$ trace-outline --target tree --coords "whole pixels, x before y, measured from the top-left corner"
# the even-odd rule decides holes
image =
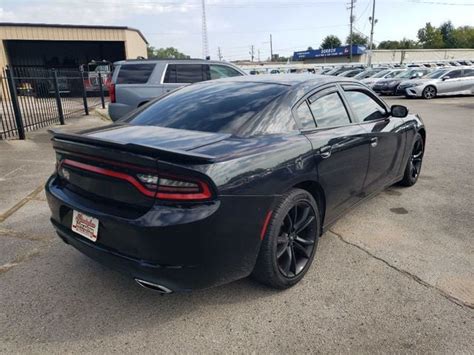
[[[439,29],[441,33],[444,44],[444,47],[449,48],[455,48],[458,46],[455,42],[455,37],[454,39],[453,33],[455,29],[450,20],[440,25]]]
[[[474,48],[474,27],[470,26],[463,26],[457,28],[453,30],[452,35],[452,39],[457,48]]]
[[[378,44],[377,49],[399,49],[400,47],[400,42],[398,41],[387,40],[379,43],[379,46]]]
[[[333,48],[341,46],[341,41],[337,36],[333,35],[329,35],[324,38],[322,43],[320,47],[320,49],[326,49]]]
[[[354,32],[352,35],[352,44],[357,45],[362,45],[367,46],[368,42],[368,38],[365,36],[361,34],[357,33]],[[346,39],[346,43],[348,46],[351,42],[351,37],[349,34]]]
[[[417,35],[420,42],[423,48],[443,48],[444,46],[443,37],[440,29],[433,26],[428,21],[424,28],[419,29]]]
[[[418,46],[416,42],[412,40],[404,38],[400,41],[395,41],[389,40],[380,42],[377,48],[378,49],[410,49],[417,48]]]
[[[191,57],[178,51],[179,50],[173,47],[163,48],[156,49],[156,48],[152,46],[148,46],[147,48],[148,58],[151,59],[188,59]]]

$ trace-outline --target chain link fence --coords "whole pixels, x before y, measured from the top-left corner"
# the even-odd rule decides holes
[[[57,123],[64,124],[67,119],[89,114],[89,108],[100,107],[104,108],[108,97],[108,80],[110,76],[108,72],[85,71],[78,69],[50,69],[30,67],[7,68],[0,71],[0,139],[25,139],[26,132]]]

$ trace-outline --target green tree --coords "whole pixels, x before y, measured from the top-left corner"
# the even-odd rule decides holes
[[[418,34],[417,35],[420,42],[423,48],[443,48],[444,44],[443,37],[440,29],[435,27],[430,24],[432,23],[426,23],[425,27],[418,30]]]
[[[440,25],[439,29],[441,33],[443,39],[444,45],[444,47],[449,48],[454,48],[458,47],[458,45],[455,41],[455,39],[453,35],[453,33],[455,29],[450,20]]]
[[[412,49],[419,48],[419,46],[417,42],[416,41],[405,38],[403,38],[400,42],[399,40],[400,49]]]
[[[361,34],[357,33],[354,32],[352,35],[352,44],[358,45],[362,45],[367,46],[368,42],[368,38],[365,36]],[[346,39],[346,43],[348,46],[351,42],[351,37],[349,34]]]
[[[398,41],[387,40],[379,43],[379,46],[378,44],[377,49],[399,49],[400,47],[400,42]]]
[[[333,48],[341,46],[341,41],[337,36],[333,35],[329,35],[324,38],[322,43],[320,47],[320,49],[326,49]]]
[[[148,58],[151,59],[188,59],[191,57],[180,52],[176,48],[172,47],[164,48],[160,48],[156,49],[156,48],[152,46],[148,46],[147,48]]]
[[[474,27],[472,26],[462,26],[453,30],[452,35],[452,37],[453,41],[457,48],[474,48]]]

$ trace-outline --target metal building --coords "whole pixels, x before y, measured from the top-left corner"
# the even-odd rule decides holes
[[[125,59],[134,59],[138,57],[147,57],[147,41],[139,30],[121,26],[103,26],[48,24],[14,23],[0,23],[0,68],[8,65],[12,67],[71,68],[77,68],[94,60],[99,61],[103,60],[112,62]]]

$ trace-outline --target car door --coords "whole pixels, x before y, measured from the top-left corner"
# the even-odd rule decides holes
[[[343,85],[344,97],[349,107],[354,121],[358,122],[365,131],[364,135],[369,143],[370,151],[369,165],[364,185],[364,194],[369,194],[375,191],[382,189],[395,182],[402,172],[402,160],[405,149],[406,136],[403,131],[404,119],[390,116],[389,111],[385,104],[375,95],[370,91],[361,86],[354,84],[349,85]]]
[[[296,118],[300,123],[303,132],[312,144],[317,166],[318,180],[324,190],[326,199],[326,222],[330,223],[345,210],[360,200],[369,160],[369,147],[364,138],[365,131],[360,125],[352,123],[337,86],[331,86],[313,94],[299,104],[294,110]]]
[[[447,94],[454,93],[461,90],[458,90],[461,85],[462,79],[462,69],[457,69],[449,72],[442,76],[441,81],[437,85],[437,90],[438,94]]]
[[[467,94],[474,94],[474,69],[466,68],[463,71],[462,77],[460,81],[459,92],[461,92]]]

